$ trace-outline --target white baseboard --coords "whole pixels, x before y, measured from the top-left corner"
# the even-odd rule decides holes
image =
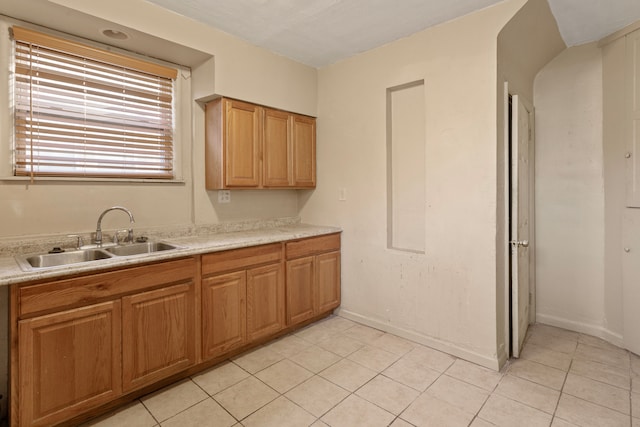
[[[536,321],[540,323],[594,336],[602,339],[612,344],[625,349],[622,335],[613,332],[601,326],[571,320],[555,316],[538,313],[536,313]]]
[[[415,342],[477,364],[497,371],[506,361],[506,356],[500,358],[496,357],[489,357],[442,340],[417,333],[417,332],[398,327],[352,312],[340,308],[335,311],[336,314],[348,319],[398,336]]]

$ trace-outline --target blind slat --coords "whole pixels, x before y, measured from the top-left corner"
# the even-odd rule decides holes
[[[82,137],[88,140],[101,140],[106,143],[111,142],[115,145],[119,145],[124,141],[131,143],[154,145],[160,144],[165,146],[165,150],[171,150],[171,136],[162,134],[137,134],[129,133],[125,134],[117,129],[110,131],[107,129],[75,128],[57,128],[53,127],[49,128],[41,127],[37,130],[40,140],[50,136],[64,138],[75,138]],[[15,132],[25,136],[31,132],[31,127],[27,124],[23,124],[17,123]]]
[[[124,82],[120,84],[116,81],[111,85],[84,79],[81,75],[72,77],[41,71],[37,72],[21,67],[16,67],[16,75],[20,83],[29,84],[29,80],[36,83],[43,88],[51,87],[71,92],[91,93],[95,94],[120,95],[120,97],[147,99],[168,103],[171,101],[171,92],[166,88],[159,87],[154,90],[145,91],[139,90],[140,87],[127,86]],[[119,92],[113,93],[114,87],[117,87]]]
[[[62,51],[59,44],[45,46],[48,37],[31,39],[27,40],[16,38],[15,97],[15,175],[53,176],[173,178],[173,80],[161,75],[152,75],[147,71],[80,56],[78,50]]]

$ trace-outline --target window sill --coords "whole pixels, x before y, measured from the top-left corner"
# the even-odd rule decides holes
[[[184,185],[186,182],[182,179],[151,179],[129,178],[105,178],[61,177],[35,177],[33,180],[34,183],[54,183],[58,182],[63,183],[112,183],[141,184],[172,185]],[[27,176],[9,176],[7,177],[0,177],[0,182],[4,182],[9,183],[13,182],[18,183],[31,183],[31,178]]]

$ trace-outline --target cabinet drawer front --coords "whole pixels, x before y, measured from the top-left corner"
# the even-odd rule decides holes
[[[276,262],[282,259],[282,245],[278,243],[266,245],[231,250],[207,254],[202,256],[202,275],[204,276],[217,273],[242,269],[250,266]]]
[[[19,312],[21,317],[42,311],[89,304],[103,299],[134,292],[161,285],[187,280],[194,277],[196,273],[196,262],[194,258],[163,262],[156,264],[103,273],[94,274],[37,285],[23,287],[19,290],[20,306]]]
[[[340,250],[340,234],[337,233],[324,236],[310,238],[286,243],[286,258],[291,259],[303,257],[319,253],[334,251]]]

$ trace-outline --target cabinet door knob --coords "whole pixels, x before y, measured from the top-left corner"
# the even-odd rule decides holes
[[[632,156],[630,152],[626,152],[628,153],[625,153],[625,158],[631,158],[631,156]]]
[[[627,253],[631,252],[631,249],[627,247],[626,248],[625,246],[624,251]]]

